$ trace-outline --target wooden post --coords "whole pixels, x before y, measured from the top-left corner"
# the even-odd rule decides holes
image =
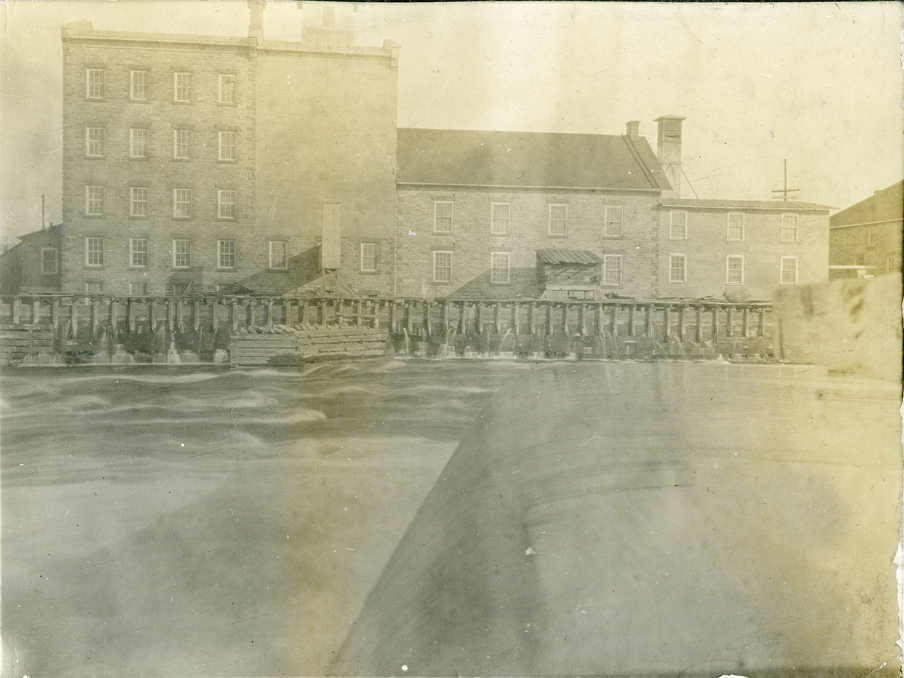
[[[760,337],[765,337],[765,317],[766,311],[765,307],[760,307],[759,312],[758,335]]]
[[[91,339],[93,340],[95,335],[98,319],[97,300],[93,296],[91,299]]]
[[[699,304],[696,308],[696,341],[701,344],[704,342],[703,333],[703,306]]]
[[[321,297],[318,302],[319,316],[319,323],[322,327],[326,325],[326,317],[325,300]]]
[[[302,323],[306,322],[307,314],[307,303],[306,299],[299,299],[298,302],[298,315],[297,322]]]
[[[193,325],[196,332],[200,329],[201,310],[200,312],[201,303],[200,299],[195,299],[193,306]]]
[[[671,304],[665,304],[663,312],[664,336],[665,343],[666,342],[670,341],[672,332],[671,329]]]
[[[742,318],[743,324],[743,335],[745,339],[749,336],[750,324],[749,311],[749,307],[745,306],[743,310]]]
[[[618,316],[620,309],[620,304],[616,304],[611,307],[612,311],[611,316],[611,333],[613,337],[618,337]]]
[[[432,309],[432,303],[429,301],[423,301],[422,306],[423,314],[427,337],[433,337]]]
[[[512,309],[513,331],[515,335],[520,335],[520,317],[519,319],[520,304],[517,302],[512,302]]]
[[[410,337],[413,333],[414,326],[413,313],[412,314],[414,301],[410,299],[406,304],[406,320],[407,332]]]
[[[466,324],[467,306],[467,302],[461,301],[459,307],[459,334],[463,336],[466,335],[467,328]]]
[[[719,320],[719,306],[712,306],[712,334],[714,342],[718,338],[719,334],[718,322]]]
[[[362,303],[359,299],[355,302],[356,312],[356,326],[361,328],[362,324]]]
[[[238,328],[238,315],[237,311],[238,303],[234,297],[231,301],[231,317],[232,331],[235,332]]]
[[[13,324],[18,325],[20,324],[20,306],[21,302],[18,296],[15,296],[13,303]]]
[[[51,310],[51,320],[54,330],[54,336],[58,338],[60,326],[59,309],[60,302],[58,298],[54,298],[52,303]]]
[[[33,298],[32,303],[31,320],[31,324],[34,325],[38,323],[39,316],[40,300],[39,298]]]
[[[283,300],[283,321],[286,326],[292,325],[290,315],[291,301],[287,298]]]
[[[636,338],[637,334],[636,321],[636,304],[632,304],[629,308],[629,333],[632,338]]]
[[[215,335],[218,330],[219,325],[218,320],[218,309],[220,305],[220,299],[214,298],[211,303],[211,323],[212,331]]]
[[[650,302],[645,305],[645,326],[644,333],[647,338],[652,338],[652,320],[653,306]]]
[[[734,306],[729,306],[727,310],[727,330],[726,337],[733,337]]]
[[[686,341],[687,336],[686,315],[686,305],[682,304],[679,310],[679,338],[682,342]]]
[[[546,336],[552,335],[553,331],[552,322],[553,324],[553,304],[550,302],[546,302]]]
[[[529,318],[530,334],[533,335],[534,331],[535,322],[536,306],[536,302],[531,301],[529,305]]]
[[[442,304],[442,320],[443,334],[448,336],[449,332],[449,325],[448,300],[444,300]]]
[[[70,320],[72,335],[72,339],[77,339],[78,329],[77,307],[78,301],[77,297],[72,297],[70,305]]]

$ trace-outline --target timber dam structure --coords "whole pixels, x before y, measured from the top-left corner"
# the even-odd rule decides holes
[[[338,654],[332,676],[709,676],[898,676],[898,628],[894,557],[899,537],[901,483],[899,385],[831,377],[820,367],[661,362],[651,364],[608,362],[545,365],[525,372],[499,392],[458,447],[391,557]]]
[[[508,301],[396,298],[250,296],[122,297],[87,295],[31,294],[0,298],[0,358],[6,364],[166,364],[228,363],[234,366],[289,365],[314,359],[400,355],[440,357],[664,358],[706,359],[721,356],[739,361],[766,362],[774,357],[774,328],[771,305],[764,302],[730,302],[714,300],[647,300],[620,298],[597,301],[512,300]]]

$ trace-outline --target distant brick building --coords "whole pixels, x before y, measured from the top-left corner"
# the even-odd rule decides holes
[[[775,289],[785,285],[805,284],[828,280],[828,239],[829,207],[794,201],[719,200],[663,198],[659,208],[659,242],[658,297],[711,297],[739,300],[769,300]]]
[[[661,191],[670,187],[649,145],[638,133],[637,124],[631,123],[625,136],[409,129],[398,130],[398,292],[403,295],[470,298],[599,298],[604,295],[653,296],[656,287],[658,220],[656,208]]]
[[[901,255],[904,232],[904,180],[876,192],[871,196],[833,215],[829,224],[830,238],[829,251],[830,277],[867,277],[900,271],[902,263]]]
[[[303,25],[314,34],[295,44],[263,40],[263,2],[249,2],[251,17],[248,38],[189,36],[95,31],[87,21],[63,28],[63,222],[60,265],[62,291],[122,295],[211,293],[236,286],[258,292],[282,292],[310,284],[329,272],[333,282],[391,292],[389,244],[393,236],[398,45],[387,41],[382,48],[354,47],[351,36],[350,5],[337,5],[327,12],[317,3],[307,3],[311,16]],[[374,262],[367,271],[351,264],[354,260]]]

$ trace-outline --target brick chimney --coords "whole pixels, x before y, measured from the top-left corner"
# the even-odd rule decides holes
[[[640,121],[633,120],[626,123],[626,135],[631,139],[638,139],[640,136],[639,129]]]
[[[263,15],[265,7],[265,0],[249,0],[247,2],[250,12],[249,30],[248,35],[257,39],[258,43],[263,42]]]
[[[680,197],[680,186],[683,179],[681,167],[682,147],[682,123],[686,118],[678,116],[668,115],[657,118],[658,128],[658,141],[657,146],[658,160],[667,179],[672,186],[672,191],[663,191],[663,197]]]

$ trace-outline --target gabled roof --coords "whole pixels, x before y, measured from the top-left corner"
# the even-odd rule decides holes
[[[601,258],[593,252],[584,250],[541,249],[537,251],[537,258],[544,263],[553,264],[583,264],[588,265],[601,263]]]
[[[837,213],[830,218],[830,228],[863,224],[871,224],[902,220],[904,213],[904,180],[884,189],[875,191],[873,195]]]
[[[401,184],[455,186],[600,189],[658,191],[671,189],[646,139],[615,135],[608,135],[421,129],[399,129],[397,150],[398,168],[397,182]]]
[[[690,209],[724,209],[747,210],[760,210],[786,212],[791,211],[829,211],[831,207],[818,204],[798,201],[784,201],[774,200],[770,201],[748,200],[723,200],[664,198],[660,201],[662,206],[674,208],[682,207]]]

